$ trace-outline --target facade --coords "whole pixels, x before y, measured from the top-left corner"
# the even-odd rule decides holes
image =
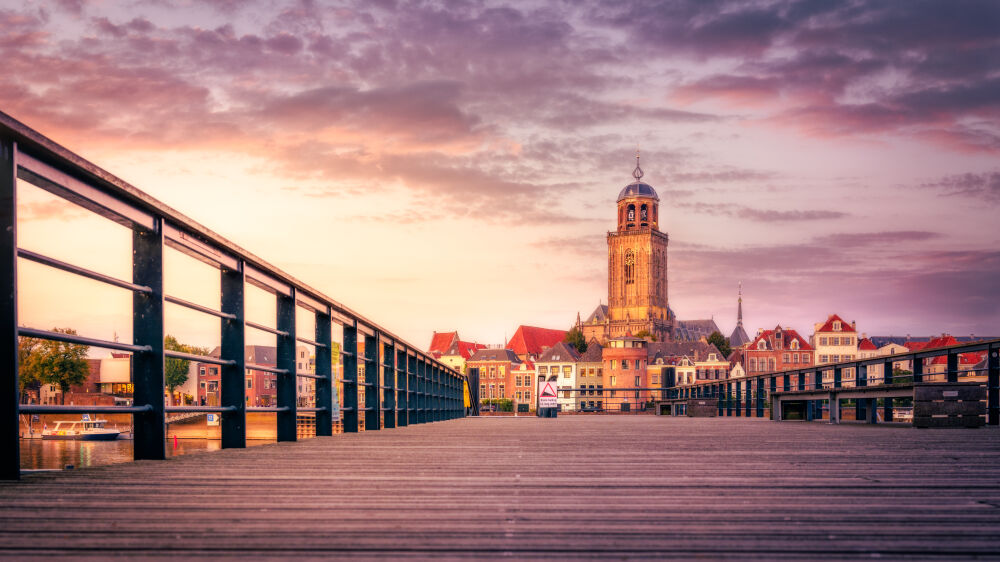
[[[535,383],[537,373],[535,364],[530,361],[524,361],[518,364],[514,364],[512,367],[514,393],[513,398],[516,404],[529,404],[529,410],[535,410],[535,396],[537,391],[537,387]]]
[[[600,411],[604,408],[603,381],[603,347],[595,341],[588,344],[587,350],[580,356],[577,365],[577,387],[581,389],[586,388],[586,391],[581,391],[577,397],[577,407],[582,411]]]
[[[659,197],[651,186],[641,181],[643,174],[637,154],[633,181],[622,189],[617,199],[617,230],[607,234],[609,289],[605,339],[623,337],[647,331],[658,341],[670,341],[674,323],[668,311],[667,251],[668,235],[659,229]]]
[[[814,364],[814,350],[808,342],[793,329],[785,329],[778,325],[774,330],[761,330],[757,337],[744,349],[745,367],[747,375],[754,375],[792,369],[800,369]]]
[[[460,341],[456,339],[447,350],[437,357],[440,361],[464,375],[466,372],[466,362],[476,351],[488,348],[485,345],[476,343]]]
[[[580,356],[572,346],[559,342],[542,353],[537,359],[536,368],[539,376],[544,376],[546,381],[555,375],[558,389],[557,403],[562,411],[573,411],[577,409],[578,404],[577,393],[571,391],[578,387],[577,374],[577,366]]]
[[[514,399],[516,393],[512,371],[523,362],[513,350],[490,348],[476,351],[465,364],[467,369],[475,368],[479,369],[480,395],[480,400],[499,399]]]
[[[589,342],[593,341],[600,342],[605,342],[610,329],[608,313],[608,306],[604,304],[599,304],[585,321],[579,322],[577,327],[581,330],[585,341]]]
[[[816,353],[815,364],[820,365],[845,361],[851,361],[855,359],[858,353],[857,349],[858,341],[855,323],[848,323],[836,314],[831,314],[825,322],[816,323],[814,327],[814,335],[809,339]]]
[[[603,384],[606,396],[605,409],[635,410],[641,407],[652,398],[651,392],[636,389],[649,387],[647,367],[649,342],[641,338],[626,336],[608,340],[608,345],[602,349],[603,373]]]
[[[277,374],[247,367],[244,378],[245,403],[250,407],[268,407],[277,405]],[[220,366],[213,364],[192,362],[197,374],[197,402],[201,405],[216,406],[220,404],[221,396],[221,375]],[[277,350],[275,346],[246,345],[244,357],[247,364],[265,367],[277,367]],[[315,380],[304,377],[296,377],[297,406],[310,407],[315,405]],[[295,355],[296,365],[296,372],[315,373],[315,359],[306,346],[297,346]],[[216,347],[209,355],[213,357],[221,357],[221,347]]]

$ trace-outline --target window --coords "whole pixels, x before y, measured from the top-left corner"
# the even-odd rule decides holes
[[[499,386],[499,397],[501,397],[501,398],[505,396],[505,386],[502,382]]]
[[[490,383],[489,388],[489,398],[491,399],[495,397],[495,385]]]
[[[769,358],[768,361],[768,365],[770,370],[772,371],[776,370],[776,366],[775,365],[776,363],[774,358]]]
[[[792,362],[794,363],[798,363],[799,361],[799,354],[797,353],[793,353],[792,356]]]
[[[838,355],[832,355],[831,357],[831,361],[835,363],[840,361],[840,356]]]
[[[199,373],[200,375],[204,375],[206,374],[206,370],[205,367],[200,367],[199,369]]]
[[[522,379],[520,375],[517,375],[515,378],[515,386],[522,386]]]
[[[567,365],[562,367],[563,375],[564,373],[564,378],[568,378],[571,376],[572,370],[572,366]]]
[[[789,363],[790,361],[790,354],[786,353],[785,353],[782,355],[782,359],[783,363]]]
[[[546,366],[539,366],[538,369],[538,373],[541,374],[547,374],[548,372],[548,367]]]
[[[639,387],[641,386],[641,377],[639,376],[635,376],[634,382],[634,386],[638,388]]]
[[[710,353],[708,357],[708,360],[711,361],[717,361],[717,355],[713,353]]]
[[[821,363],[825,363],[829,362],[829,356],[827,355],[820,355],[819,358],[821,359],[819,359]]]
[[[628,370],[628,360],[624,360],[623,358],[621,365],[621,368],[624,370]]]
[[[658,385],[659,383],[659,376],[657,375],[652,375],[651,380],[651,384],[654,385]]]
[[[766,348],[766,344],[764,340],[762,340],[758,342],[758,346],[757,346],[759,350],[765,350]]]
[[[841,331],[842,327],[841,322],[839,321],[834,321],[833,326],[834,331]]]
[[[247,389],[251,389],[252,387],[252,380],[251,378],[247,378],[246,381],[246,387]]]
[[[635,257],[632,250],[628,249],[625,253],[624,262],[624,279],[626,284],[633,284],[635,275]]]
[[[617,384],[617,380],[616,382],[617,377],[615,376],[611,376],[609,381],[612,386],[614,386]]]
[[[756,358],[750,358],[748,366],[749,366],[749,372],[753,372],[757,371],[757,362]]]
[[[796,350],[799,349],[799,344],[798,340],[792,340],[791,345],[792,346],[790,346],[792,350]]]
[[[486,384],[481,384],[480,387],[480,398],[483,399],[487,398]]]
[[[828,345],[828,338],[826,337],[820,337],[819,340],[819,345],[824,346]]]
[[[806,353],[803,353],[801,357],[803,363],[809,363],[810,361],[810,355]]]

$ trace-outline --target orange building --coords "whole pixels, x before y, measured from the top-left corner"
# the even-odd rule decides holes
[[[479,349],[466,363],[466,370],[474,368],[479,369],[480,399],[514,399],[518,388],[513,373],[514,369],[522,363],[521,359],[510,349],[494,349]]]
[[[815,356],[813,347],[800,335],[793,329],[783,329],[779,324],[774,330],[762,330],[743,352],[746,371],[749,376],[758,374],[793,369],[800,369],[814,364]]]
[[[649,378],[646,367],[648,359],[647,340],[630,336],[608,339],[608,345],[603,348],[602,356],[603,362],[603,384],[606,396],[606,409],[617,409],[619,403],[622,410],[630,409],[635,410],[652,398],[650,391],[626,390],[625,389],[649,388]]]

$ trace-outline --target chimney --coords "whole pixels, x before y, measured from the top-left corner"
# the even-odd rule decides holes
[[[852,330],[856,331],[856,321],[854,321],[852,320],[851,324]]]

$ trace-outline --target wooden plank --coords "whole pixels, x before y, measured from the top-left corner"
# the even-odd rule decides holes
[[[700,418],[623,415],[467,419],[327,437],[62,472],[29,474],[19,483],[0,483],[0,557],[23,558],[189,557],[536,558],[808,559],[813,558],[995,558],[997,530],[1000,526],[1000,442],[996,430],[950,431],[877,426],[834,426],[818,423],[779,424],[753,418]]]
[[[954,416],[940,417],[920,416],[914,415],[913,426],[920,428],[977,428],[985,425],[985,418],[981,416],[970,415],[968,416]]]

